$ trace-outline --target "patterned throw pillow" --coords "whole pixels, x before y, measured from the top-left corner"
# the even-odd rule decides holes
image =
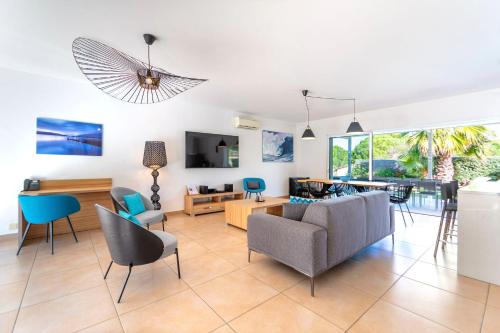
[[[290,203],[295,204],[308,204],[324,200],[324,199],[305,198],[301,197],[294,196],[290,196]]]

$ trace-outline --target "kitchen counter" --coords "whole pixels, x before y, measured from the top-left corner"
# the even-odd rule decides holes
[[[500,182],[482,182],[474,183],[458,190],[458,273],[462,275],[483,281],[500,285]]]

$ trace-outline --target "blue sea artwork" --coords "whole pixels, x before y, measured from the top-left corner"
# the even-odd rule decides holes
[[[293,162],[293,134],[289,133],[286,133],[264,130],[262,132],[262,154],[263,162]]]
[[[48,118],[37,118],[37,137],[36,154],[70,155],[102,156],[102,141],[103,129],[101,124],[88,123]]]

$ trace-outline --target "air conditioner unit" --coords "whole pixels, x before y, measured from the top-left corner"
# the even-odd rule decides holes
[[[258,121],[250,119],[248,119],[240,117],[235,117],[234,120],[234,126],[237,128],[248,129],[252,130],[256,130],[260,128],[260,124]]]

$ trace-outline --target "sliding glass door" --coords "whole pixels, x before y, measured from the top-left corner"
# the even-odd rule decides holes
[[[329,150],[330,154],[329,161],[329,174],[330,178],[355,179],[369,179],[369,174],[370,152],[369,148],[370,144],[370,137],[367,133],[362,135],[334,137],[331,137],[329,141]]]

